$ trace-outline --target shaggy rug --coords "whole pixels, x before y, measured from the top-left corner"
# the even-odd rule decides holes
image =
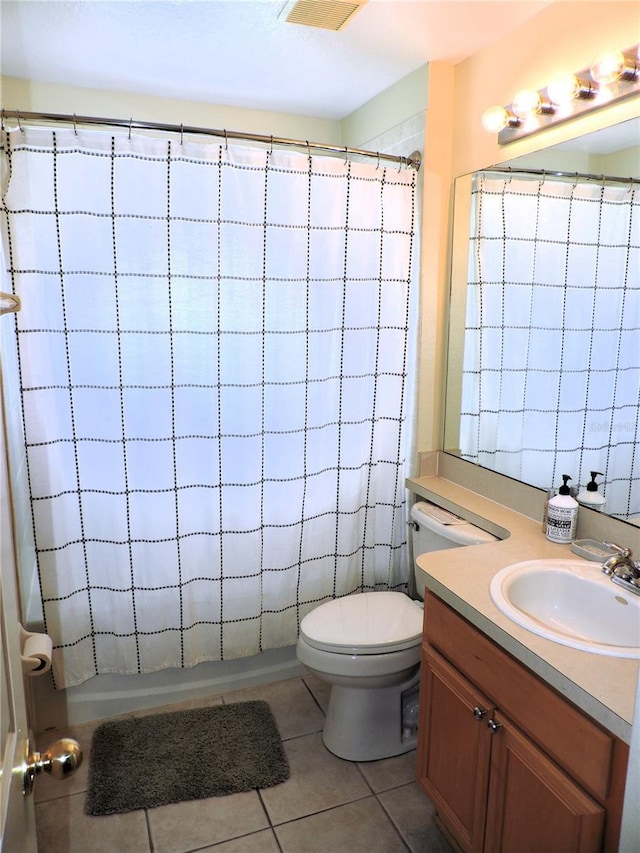
[[[104,722],[94,732],[90,754],[89,781],[84,811],[90,815],[108,815],[184,801],[224,795],[273,786],[286,780],[290,773],[279,733],[269,705],[262,700],[238,703]]]

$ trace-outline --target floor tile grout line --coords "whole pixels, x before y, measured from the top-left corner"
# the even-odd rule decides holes
[[[309,731],[297,734],[293,734],[287,737],[281,738],[282,743],[291,743],[291,742],[316,735],[322,735],[322,729],[317,729],[315,730]]]
[[[361,763],[357,762],[351,762],[355,767],[359,773],[365,783],[371,792],[375,796],[376,794],[372,785],[367,778],[362,767],[361,768]]]
[[[196,847],[184,852],[185,853],[200,853],[200,851],[208,851],[237,840],[250,837],[266,831],[271,830],[272,835],[278,847],[279,853],[282,853],[282,849],[275,834],[273,827],[267,827],[256,830],[226,839]]]
[[[323,717],[327,718],[325,712],[310,686],[308,685],[303,676],[301,676],[300,679],[302,683],[308,692],[318,708],[322,712]]]
[[[44,805],[52,802],[64,799],[71,799],[69,798],[84,796],[86,793],[86,789],[81,791],[74,791],[63,795],[59,797],[50,798],[46,800],[35,803],[36,806]]]
[[[269,814],[268,809],[261,794],[262,789],[255,789],[267,821],[270,828],[273,829],[273,824],[271,818]]]
[[[61,800],[66,798],[72,796],[79,794],[86,794],[88,788],[83,788],[82,790],[78,790],[67,793],[60,793],[60,794],[42,798],[42,796],[38,799],[33,801],[36,807],[55,801]]]
[[[151,829],[149,813],[149,809],[144,808],[145,815],[145,819],[150,853],[154,853],[155,847],[153,840]]]
[[[373,792],[375,796],[379,796],[402,788],[410,786],[416,783],[416,780],[410,780],[408,781],[400,782],[389,787],[376,791],[374,790]]]
[[[303,820],[333,811],[348,805],[370,799],[375,798],[374,794],[369,793],[364,795],[355,797],[333,805],[326,808],[283,821],[279,823],[272,824],[274,831],[286,825],[296,823]]]
[[[412,849],[407,841],[404,837],[399,827],[394,820],[393,817],[384,804],[378,795],[375,796],[380,806],[402,842],[410,853],[412,853]],[[408,783],[403,786],[397,786],[397,788],[388,790],[396,790],[400,787],[407,787],[414,783]],[[379,793],[387,793],[385,790]]]
[[[275,827],[272,821],[266,804],[261,794],[261,791],[266,789],[256,789],[258,796],[266,817],[270,829],[280,852],[282,853],[282,849],[278,838],[275,829]]]

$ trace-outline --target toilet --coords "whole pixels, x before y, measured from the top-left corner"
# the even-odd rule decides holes
[[[311,672],[332,686],[322,738],[326,747],[338,757],[354,761],[369,761],[399,755],[416,747],[419,666],[423,627],[423,604],[400,592],[381,591],[354,594],[323,603],[302,618],[296,651],[298,660]],[[410,508],[414,559],[422,553],[450,548],[496,541],[496,537],[431,503],[419,501]],[[420,580],[414,562],[414,571],[418,596],[424,600],[424,582]]]

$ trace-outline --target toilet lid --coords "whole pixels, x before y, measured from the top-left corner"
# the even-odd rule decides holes
[[[378,654],[406,649],[420,643],[422,635],[423,611],[421,606],[403,593],[393,592],[371,592],[349,596],[324,603],[305,616],[301,624],[301,637],[310,645],[318,649],[347,654]]]

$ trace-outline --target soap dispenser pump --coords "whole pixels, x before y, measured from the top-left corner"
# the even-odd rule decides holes
[[[578,502],[571,496],[570,488],[567,484],[572,477],[562,474],[563,484],[559,489],[557,495],[549,500],[548,508],[546,538],[554,543],[569,544],[574,538],[577,524]]]
[[[590,471],[592,480],[587,484],[585,489],[580,492],[577,497],[578,504],[591,508],[595,510],[602,511],[606,502],[606,498],[598,492],[598,485],[596,482],[596,476],[603,476],[601,472]]]

